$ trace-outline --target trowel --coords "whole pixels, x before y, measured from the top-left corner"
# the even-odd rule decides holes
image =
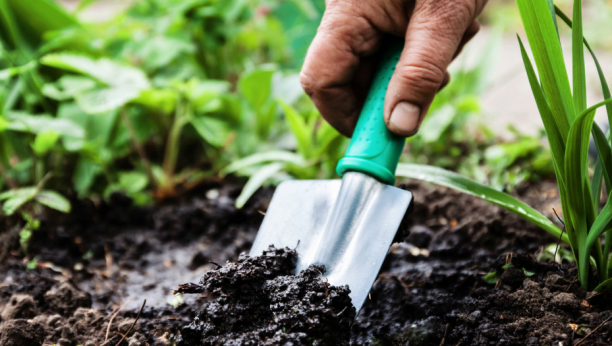
[[[342,180],[303,180],[285,181],[277,187],[251,250],[250,256],[258,256],[271,245],[296,249],[298,256],[295,274],[313,264],[321,264],[326,266],[325,278],[333,285],[349,285],[351,301],[358,312],[364,303],[377,276],[402,220],[411,205],[413,197],[410,192],[394,187],[397,164],[406,140],[388,131],[383,118],[384,101],[388,84],[398,62],[404,43],[394,41],[389,43],[377,72],[345,155],[338,163],[337,172]]]

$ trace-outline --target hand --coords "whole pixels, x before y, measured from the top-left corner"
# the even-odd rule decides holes
[[[436,94],[451,79],[446,69],[462,48],[479,30],[479,23],[475,20],[488,0],[326,0],[327,7],[316,36],[309,49],[301,74],[301,82],[305,91],[312,99],[324,118],[341,133],[350,137],[353,132],[373,75],[376,62],[374,55],[380,50],[383,37],[387,33],[405,38],[405,48],[389,85],[385,101],[384,116],[388,129],[397,134],[408,138],[416,133]]]

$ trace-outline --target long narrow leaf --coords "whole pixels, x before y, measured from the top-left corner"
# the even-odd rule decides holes
[[[595,64],[597,69],[602,89],[603,96],[605,100],[612,98],[609,86],[605,78],[603,71],[599,62],[594,52],[588,43],[586,39],[584,39],[584,43],[590,53]],[[555,11],[558,16],[572,29],[572,22],[567,15],[556,6],[555,7]],[[607,104],[606,109],[608,117],[609,124],[612,124],[612,104]]]
[[[563,241],[568,242],[569,240],[566,234],[562,235],[562,231],[556,225],[543,215],[519,200],[509,195],[482,184],[475,182],[456,173],[432,166],[413,164],[400,163],[395,174],[400,177],[404,177],[416,179],[447,187],[468,194],[478,197],[502,207],[514,213],[545,230],[557,238],[562,236]]]
[[[281,162],[299,165],[303,165],[305,162],[303,158],[299,155],[288,151],[268,151],[270,152],[257,153],[234,162],[229,165],[220,172],[223,176],[238,171],[247,167],[267,162]]]
[[[608,199],[608,201],[595,221],[588,235],[586,243],[587,252],[582,256],[588,258],[589,254],[588,252],[596,243],[601,235],[606,231],[612,228],[612,199]]]
[[[248,200],[264,183],[276,174],[285,167],[285,163],[276,162],[265,166],[261,167],[256,173],[252,175],[243,188],[241,193],[236,200],[236,208],[240,209],[245,205]]]
[[[520,13],[535,60],[541,82],[559,130],[563,138],[567,138],[571,122],[575,118],[575,113],[571,91],[560,43],[547,0],[517,0]]]
[[[602,171],[607,191],[612,191],[612,150],[605,135],[599,126],[594,122],[592,132],[593,136],[597,149],[599,158],[598,162],[602,161]]]
[[[583,37],[582,16],[582,0],[574,0],[573,15],[572,42],[573,81],[574,87],[573,91],[575,112],[578,114],[586,108],[586,84]]]

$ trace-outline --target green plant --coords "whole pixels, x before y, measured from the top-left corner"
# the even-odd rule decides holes
[[[295,152],[287,150],[275,150],[262,152],[251,155],[232,163],[222,170],[222,174],[236,173],[250,177],[236,201],[236,207],[241,208],[255,192],[259,188],[267,183],[276,183],[288,179],[302,179],[331,178],[335,176],[335,167],[342,156],[348,141],[327,123],[322,120],[319,114],[311,103],[304,112],[299,112],[292,106],[279,100],[278,102],[284,111],[286,121],[295,141]]]
[[[582,1],[574,0],[573,23],[549,0],[517,0],[531,49],[537,68],[537,76],[520,38],[521,50],[534,96],[548,136],[565,220],[565,233],[543,216],[509,195],[500,193],[455,174],[439,169],[417,166],[404,165],[398,169],[398,175],[426,180],[476,195],[499,205],[516,213],[570,244],[578,269],[578,279],[584,288],[593,288],[589,276],[591,265],[597,270],[599,284],[596,291],[607,289],[612,283],[610,279],[612,259],[610,252],[612,245],[612,198],[608,198],[606,205],[600,210],[601,185],[603,179],[608,193],[612,192],[612,152],[609,140],[593,121],[596,109],[606,104],[609,120],[612,120],[612,101],[607,83],[598,61],[582,34]],[[605,101],[587,108],[586,93],[584,47],[589,50],[598,69]],[[573,90],[570,85],[563,57],[557,26],[557,15],[572,28]],[[592,180],[589,175],[587,153],[591,132],[598,148],[598,157]],[[599,237],[605,233],[605,244],[602,249]]]

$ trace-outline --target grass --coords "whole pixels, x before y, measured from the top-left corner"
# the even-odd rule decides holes
[[[482,198],[505,208],[537,225],[557,237],[562,237],[571,247],[578,270],[578,279],[583,287],[602,291],[612,287],[612,199],[608,197],[604,207],[600,208],[602,185],[604,181],[607,193],[612,192],[612,151],[609,139],[594,121],[595,110],[606,105],[609,119],[612,123],[612,102],[607,82],[595,55],[583,36],[582,21],[582,1],[574,0],[572,21],[555,6],[552,0],[517,0],[518,5],[535,64],[535,68],[523,43],[519,36],[521,52],[533,94],[548,137],[563,210],[565,233],[545,217],[516,199],[453,173],[430,167],[403,164],[398,169],[398,175],[425,180],[450,187]],[[598,70],[605,100],[589,107],[586,99],[585,46],[589,52]],[[564,61],[558,28],[557,16],[572,29],[572,85]],[[591,135],[597,145],[598,155],[592,178],[589,172],[588,148]],[[595,277],[590,277],[591,267],[598,273]],[[599,238],[605,234],[605,241],[603,247]]]

